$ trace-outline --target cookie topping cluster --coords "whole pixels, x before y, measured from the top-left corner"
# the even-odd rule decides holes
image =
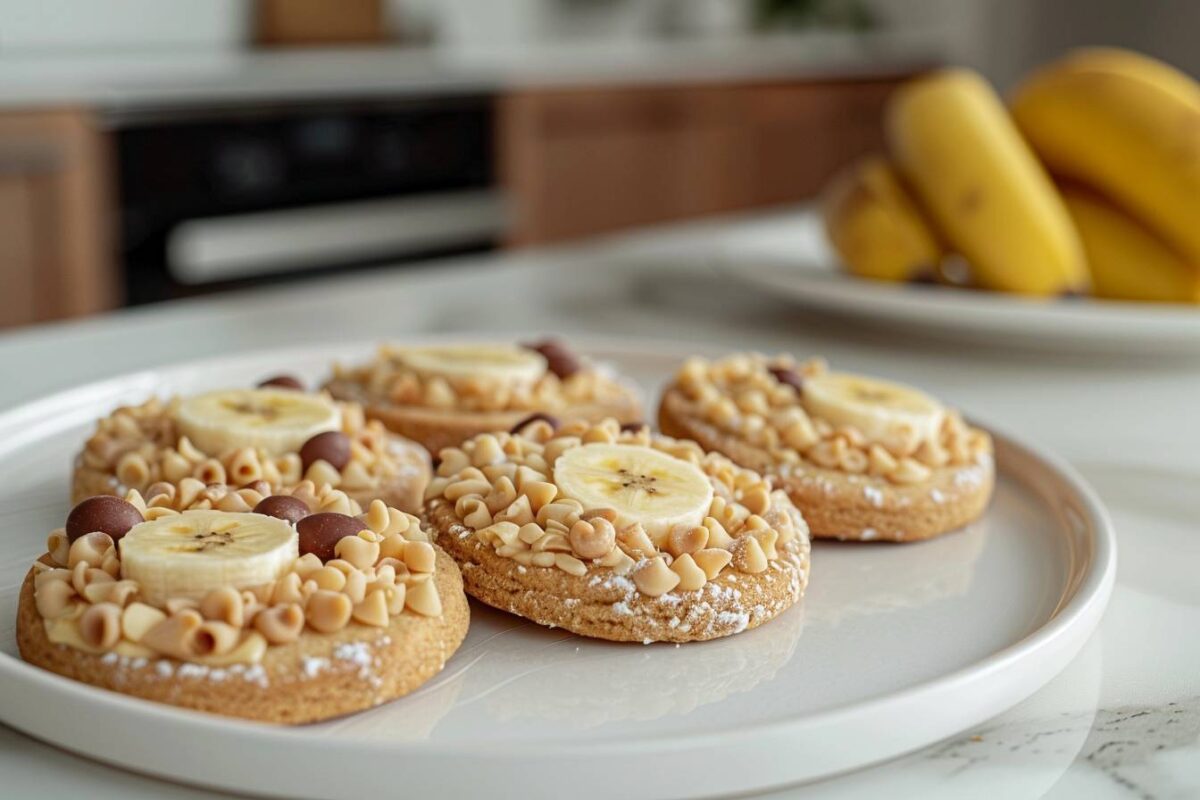
[[[165,402],[156,398],[136,406],[123,406],[98,422],[96,432],[89,438],[79,459],[82,470],[106,477],[112,490],[121,493],[133,489],[145,495],[152,485],[162,482],[178,484],[189,478],[204,484],[228,484],[239,486],[262,481],[272,487],[294,485],[304,480],[352,491],[375,489],[395,478],[406,466],[393,450],[390,437],[381,422],[365,420],[361,406],[351,403],[339,403],[341,430],[323,432],[312,437],[296,452],[272,454],[255,447],[231,447],[215,453],[202,450],[180,431],[173,415],[180,402],[178,398]]]
[[[992,449],[986,433],[968,427],[957,412],[938,408],[930,432],[899,426],[896,434],[872,438],[860,427],[824,417],[805,399],[806,383],[829,377],[827,365],[820,359],[798,362],[786,354],[770,358],[757,354],[740,354],[713,361],[693,357],[684,363],[673,384],[684,397],[692,413],[721,431],[732,433],[750,445],[768,453],[772,461],[787,470],[787,465],[806,464],[847,473],[884,479],[898,485],[919,484],[930,480],[938,467],[972,465]],[[869,404],[873,399],[864,387],[858,398]]]
[[[728,570],[749,574],[765,572],[799,533],[808,533],[803,519],[782,491],[773,490],[769,481],[717,454],[705,454],[695,443],[651,435],[647,428],[623,431],[614,419],[595,424],[574,421],[557,428],[541,417],[519,427],[516,433],[484,434],[441,452],[437,473],[425,494],[433,508],[452,508],[462,538],[472,537],[495,553],[525,566],[554,568],[579,578],[591,573],[626,575],[644,596],[658,597],[674,590],[696,591]],[[612,507],[578,499],[585,493],[571,488],[581,480],[594,482],[600,491],[613,493]],[[630,522],[626,502],[639,509],[662,509],[659,517],[650,512],[640,521]],[[688,492],[701,499],[694,511],[682,508],[673,496]],[[667,456],[667,467],[656,466],[645,449]],[[579,448],[590,449],[598,458],[575,459]],[[702,484],[702,496],[688,483],[692,472]],[[598,446],[626,446],[631,460],[621,461],[623,450]],[[562,467],[569,462],[573,470],[569,480]],[[615,454],[616,460],[606,466],[604,459]],[[633,470],[629,464],[646,464]]]
[[[446,372],[430,372],[413,368],[405,359],[407,349],[384,345],[369,364],[353,367],[334,365],[334,382],[349,381],[362,386],[367,396],[399,405],[449,411],[488,412],[541,410],[555,412],[575,406],[620,400],[628,394],[628,389],[601,371],[582,362],[560,343],[543,342],[528,346],[530,350],[541,354],[547,364],[545,370],[531,379],[513,379],[511,375],[478,373],[457,375]]]
[[[125,498],[97,497],[84,501],[72,512],[65,527],[49,535],[47,558],[35,563],[35,604],[51,640],[89,652],[148,658],[158,656],[212,666],[259,662],[270,646],[294,642],[307,630],[330,634],[353,624],[382,628],[404,611],[427,617],[441,616],[441,602],[435,583],[436,553],[418,519],[375,500],[365,512],[338,490],[305,482],[281,494],[265,496],[255,488],[197,487],[185,480],[178,488],[168,484],[147,501],[133,490]],[[244,549],[246,560],[267,554],[279,564],[271,579],[248,585],[207,585],[175,558],[178,553],[219,554],[228,547],[235,566]],[[128,543],[138,539],[137,558]],[[169,566],[173,578],[162,578]],[[329,530],[330,518],[340,523]]]

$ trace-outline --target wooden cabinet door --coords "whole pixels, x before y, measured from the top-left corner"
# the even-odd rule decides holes
[[[756,86],[745,89],[751,110],[748,120],[755,157],[755,205],[762,205],[795,202],[813,196],[837,170],[858,156],[883,147],[881,122],[886,97],[898,83],[894,78]]]
[[[108,169],[106,140],[85,111],[64,111],[0,114],[0,328],[91,313],[115,306],[119,293],[109,238]]]
[[[559,241],[636,226],[801,200],[813,195],[831,172],[855,156],[881,146],[880,123],[883,99],[900,78],[887,79],[648,88],[638,87],[525,90],[501,98],[498,123],[501,176],[512,205],[514,221],[510,243],[518,245]]]

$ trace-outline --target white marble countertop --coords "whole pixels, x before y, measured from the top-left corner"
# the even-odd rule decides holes
[[[1118,584],[1098,633],[1065,672],[1021,705],[961,735],[887,764],[772,796],[782,798],[908,797],[1186,798],[1200,796],[1200,541],[1196,528],[1196,488],[1200,483],[1200,431],[1195,406],[1200,394],[1200,365],[1176,361],[1009,351],[924,340],[822,319],[718,277],[702,255],[738,226],[728,221],[597,243],[584,248],[467,259],[123,312],[97,319],[0,335],[0,409],[88,380],[159,364],[240,349],[329,340],[398,337],[408,332],[545,330],[566,335],[609,333],[769,351],[819,352],[852,369],[896,376],[926,387],[959,407],[1044,444],[1068,458],[1099,491],[1116,522],[1120,548]],[[0,794],[16,797],[202,798],[218,795],[163,783],[93,763],[0,727]]]
[[[257,50],[201,50],[63,54],[0,53],[0,107],[30,107],[80,103],[111,112],[194,105],[439,93],[481,93],[521,87],[611,84],[660,84],[834,76],[879,75],[933,64],[945,59],[946,45],[928,34],[852,34],[740,36],[707,40],[642,40],[538,45],[518,48],[382,47]]]

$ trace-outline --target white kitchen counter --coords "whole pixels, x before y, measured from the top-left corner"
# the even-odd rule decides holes
[[[1101,494],[1114,516],[1120,544],[1118,584],[1099,632],[1063,674],[1018,707],[960,736],[882,766],[772,796],[780,798],[923,797],[1183,798],[1200,796],[1200,535],[1195,522],[1200,469],[1200,364],[1175,361],[1022,353],[908,339],[900,332],[874,332],[853,324],[833,323],[717,277],[703,255],[737,226],[724,222],[568,250],[469,259],[117,313],[99,319],[0,335],[0,409],[86,381],[159,364],[237,350],[330,340],[399,337],[409,332],[467,331],[617,334],[723,347],[824,354],[849,369],[885,374],[923,386],[957,406],[1051,448],[1070,460]],[[0,728],[0,797],[196,798],[217,796],[132,775],[94,763]]]
[[[152,108],[195,105],[435,94],[480,93],[534,86],[661,84],[884,75],[943,62],[947,47],[935,35],[890,33],[874,35],[831,34],[725,38],[710,40],[640,40],[494,48],[406,47],[154,51],[86,54],[29,54],[0,52],[0,109],[79,104],[114,113]]]

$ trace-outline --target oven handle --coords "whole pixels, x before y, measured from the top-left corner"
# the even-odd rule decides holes
[[[385,198],[188,220],[173,228],[167,239],[167,268],[172,277],[187,286],[300,271],[377,257],[394,257],[501,236],[507,229],[506,203],[499,190],[483,189]]]

